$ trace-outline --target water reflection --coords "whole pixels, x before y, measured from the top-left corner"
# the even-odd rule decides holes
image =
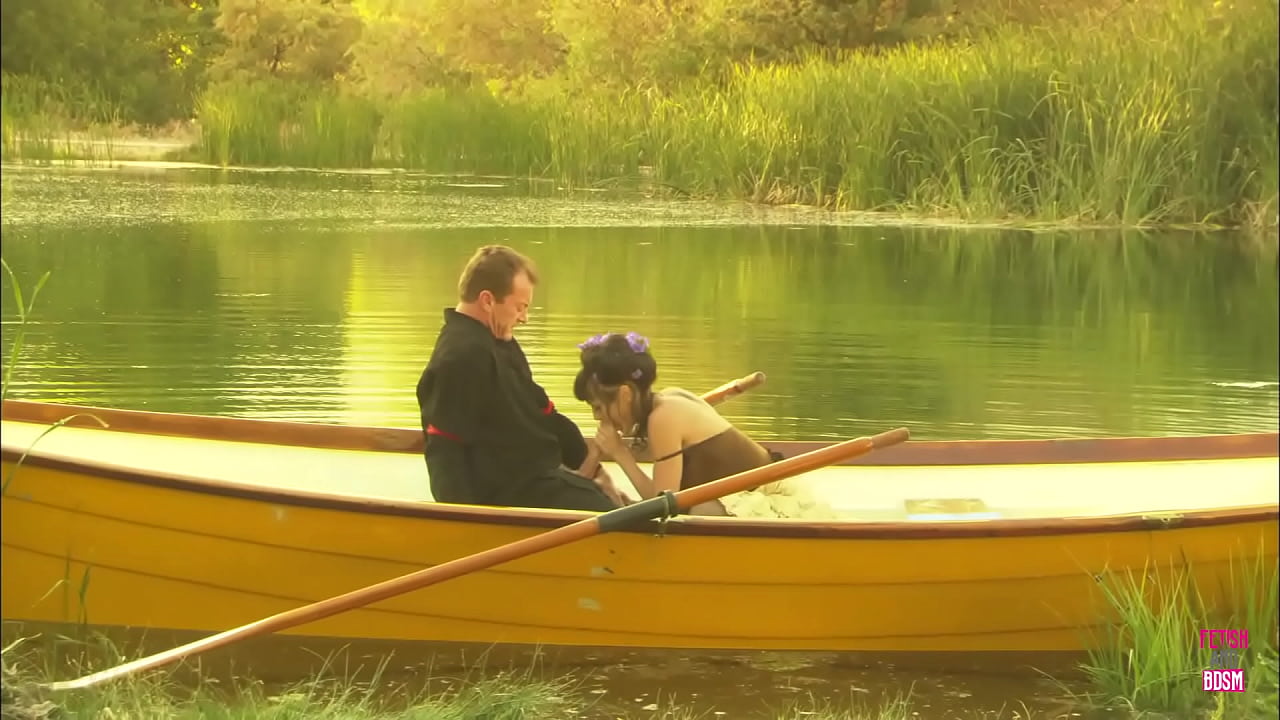
[[[123,177],[98,175],[5,178],[5,258],[28,282],[47,268],[54,273],[40,300],[11,396],[138,408],[351,423],[417,426],[414,387],[446,307],[454,302],[457,271],[476,245],[504,241],[532,254],[543,270],[531,323],[520,336],[536,373],[562,408],[585,425],[591,418],[571,397],[577,341],[604,330],[636,330],[651,337],[660,365],[659,382],[702,390],[757,369],[768,373],[768,385],[723,407],[726,415],[762,438],[838,438],[906,425],[921,439],[1275,431],[1279,407],[1276,244],[1226,236],[1136,235],[767,224],[657,226],[632,206],[636,227],[476,227],[496,205],[511,223],[510,198],[476,199],[486,188],[437,188],[422,196],[407,179],[367,177],[326,186],[323,178],[276,174],[234,186],[269,196],[255,203],[189,176]],[[62,184],[73,184],[98,212],[151,197],[180,222],[141,213],[146,221],[90,222],[58,205]],[[524,198],[528,224],[550,223],[570,206],[589,216],[595,206],[568,199]],[[351,222],[394,194],[396,223]],[[5,348],[11,344],[15,307],[4,292]],[[203,192],[223,198],[222,210],[199,207]],[[268,200],[285,220],[257,219]]]

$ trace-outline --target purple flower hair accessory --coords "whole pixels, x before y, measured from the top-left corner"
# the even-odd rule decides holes
[[[583,350],[601,345],[606,341],[610,334],[608,333],[603,333],[594,336],[577,345],[579,349]]]
[[[627,333],[625,337],[630,348],[633,352],[640,353],[646,351],[649,346],[649,342],[647,338],[633,331]],[[603,333],[594,336],[577,345],[579,349],[583,350],[604,344],[614,333]]]
[[[641,335],[633,331],[627,333],[626,338],[629,345],[633,352],[639,353],[647,350],[649,343],[648,339]]]

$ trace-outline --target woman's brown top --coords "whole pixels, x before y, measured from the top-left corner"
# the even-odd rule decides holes
[[[683,454],[681,485],[682,490],[768,464],[775,460],[768,450],[751,439],[735,427],[731,427],[706,439],[660,458],[654,459],[655,463]]]

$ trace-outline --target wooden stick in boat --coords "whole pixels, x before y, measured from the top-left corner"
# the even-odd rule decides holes
[[[138,672],[157,668],[178,660],[256,636],[298,626],[500,564],[555,548],[596,535],[635,526],[642,521],[668,518],[699,504],[819,468],[908,440],[908,428],[898,428],[873,436],[848,440],[674,493],[668,492],[638,503],[586,518],[550,531],[414,572],[354,591],[287,611],[171,649],[72,680],[47,684],[46,688],[53,690],[70,690],[87,688]]]
[[[716,405],[765,383],[766,377],[764,373],[758,371],[738,379],[724,384],[702,395],[702,399],[712,405]]]

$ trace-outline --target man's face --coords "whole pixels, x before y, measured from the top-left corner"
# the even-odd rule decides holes
[[[502,340],[509,340],[513,338],[513,332],[517,324],[525,324],[528,319],[528,310],[531,304],[533,295],[533,285],[526,273],[520,272],[514,278],[512,291],[502,301],[492,301],[490,308],[489,327],[495,337]]]

